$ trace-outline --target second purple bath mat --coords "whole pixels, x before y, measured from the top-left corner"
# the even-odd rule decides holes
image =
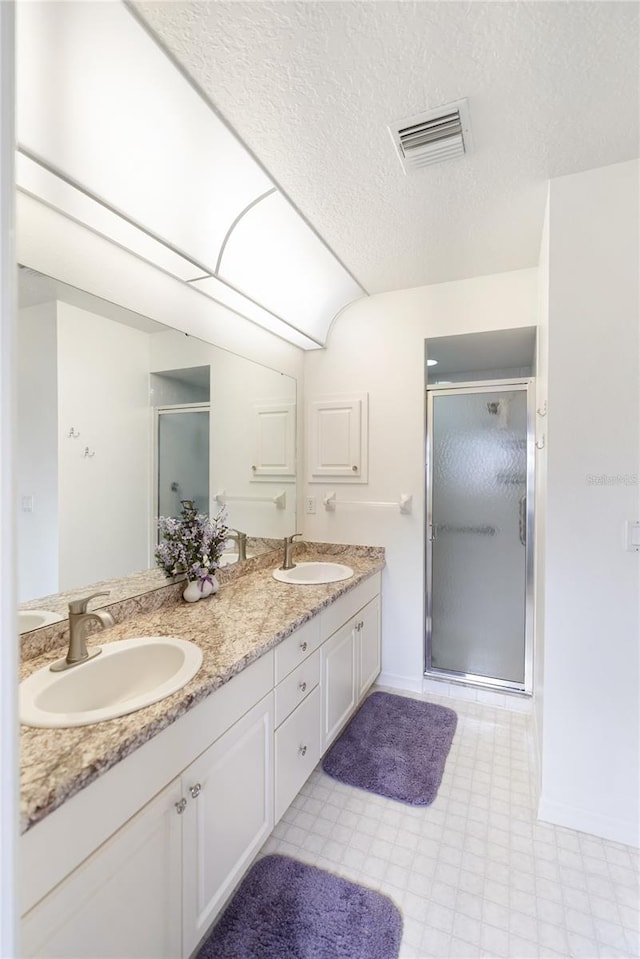
[[[323,760],[323,771],[341,782],[411,805],[428,806],[436,797],[457,724],[457,714],[451,709],[411,698],[375,691],[369,696]]]
[[[245,878],[215,928],[198,953],[196,959],[397,959],[402,932],[402,919],[399,911],[390,899],[374,890],[357,885],[325,871],[284,856],[270,855],[258,861]]]

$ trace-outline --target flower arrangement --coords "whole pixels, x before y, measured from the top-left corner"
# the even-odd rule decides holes
[[[198,511],[192,500],[183,500],[180,518],[159,516],[158,527],[163,540],[155,551],[155,560],[168,576],[185,575],[190,582],[197,581],[202,593],[205,583],[213,584],[212,578],[219,566],[219,561],[230,532],[223,509],[212,519]]]

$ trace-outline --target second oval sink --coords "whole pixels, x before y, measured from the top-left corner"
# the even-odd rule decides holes
[[[19,632],[25,632],[33,630],[62,621],[64,617],[52,611],[43,609],[31,609],[27,610],[18,610],[18,626]]]
[[[330,562],[299,562],[292,569],[286,570],[278,569],[273,572],[273,576],[276,580],[290,584],[299,585],[315,585],[326,584],[345,580],[353,576],[353,570],[346,565]]]
[[[202,651],[193,643],[173,637],[139,637],[103,645],[100,655],[63,672],[52,672],[47,665],[31,675],[20,684],[19,695],[20,721],[25,725],[49,728],[75,727],[108,720],[130,713],[164,699],[184,686],[197,672],[202,662]]]

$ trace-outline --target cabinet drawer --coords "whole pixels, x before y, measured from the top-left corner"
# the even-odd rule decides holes
[[[275,733],[275,818],[276,822],[280,819],[311,773],[320,758],[321,718],[321,704],[320,689],[318,685],[311,693],[294,711]]]
[[[317,649],[320,644],[320,626],[319,617],[316,617],[297,629],[280,644],[275,649],[275,680],[276,684],[280,682],[309,655]]]
[[[320,649],[308,657],[275,688],[275,724],[277,728],[289,715],[318,684],[320,677]]]

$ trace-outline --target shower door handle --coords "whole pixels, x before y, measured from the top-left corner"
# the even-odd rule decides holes
[[[526,493],[519,499],[519,535],[520,541],[523,546],[526,546],[526,523],[527,501]]]
[[[437,524],[428,524],[429,533],[428,536],[429,541],[435,542],[437,537]]]

